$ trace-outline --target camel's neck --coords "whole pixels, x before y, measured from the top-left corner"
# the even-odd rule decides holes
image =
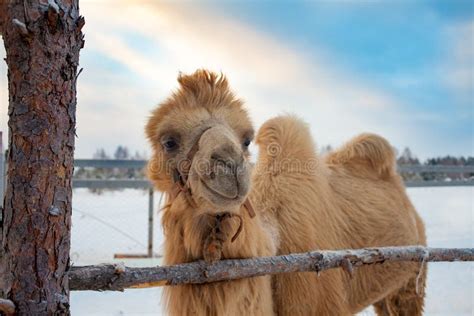
[[[205,242],[212,230],[215,220],[214,215],[189,206],[184,197],[179,195],[163,213],[162,222],[165,235],[165,253],[164,255],[166,264],[172,264],[195,261],[203,258],[203,247]],[[221,230],[224,241],[222,245],[222,258],[241,258],[269,254],[267,250],[271,248],[268,234],[263,230],[259,217],[251,218],[243,206],[233,212],[239,216],[234,216],[226,219],[222,224]],[[242,225],[242,230],[233,243],[230,238],[235,235],[238,230],[240,225]],[[259,239],[259,243],[254,241]]]
[[[170,315],[272,315],[271,287],[270,276],[263,277],[238,280],[230,282],[222,282],[193,286],[173,286],[164,288],[164,301]],[[204,249],[210,249],[204,246],[204,242],[209,234],[210,229],[209,221],[212,217],[188,206],[184,198],[177,198],[172,205],[163,212],[162,221],[165,233],[165,242],[164,263],[168,265],[195,261],[203,258]],[[276,251],[271,240],[261,224],[259,215],[251,219],[246,210],[242,207],[238,212],[243,221],[243,231],[233,243],[229,240],[238,227],[238,221],[229,221],[223,229],[229,236],[222,246],[221,259],[232,258],[244,258],[274,255]]]

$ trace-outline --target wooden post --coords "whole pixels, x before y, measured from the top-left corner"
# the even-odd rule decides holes
[[[153,239],[154,219],[154,192],[153,188],[149,188],[149,196],[148,217],[148,249],[147,253],[149,258],[153,258]]]
[[[17,315],[46,315],[69,314],[69,287],[66,272],[69,266],[70,241],[73,158],[76,118],[76,83],[78,72],[79,51],[85,45],[81,30],[85,21],[79,14],[78,0],[3,0],[0,8],[1,28],[7,57],[9,98],[9,131],[8,176],[3,214],[3,234],[1,241],[3,254],[0,258],[0,290],[3,298],[13,302]]]
[[[4,182],[5,177],[4,162],[3,141],[3,134],[1,130],[0,132],[0,210],[3,208],[4,191],[5,187],[5,180]],[[2,223],[2,212],[0,211],[0,223]],[[0,229],[0,235],[1,233],[1,227]],[[0,239],[1,241],[1,236]]]

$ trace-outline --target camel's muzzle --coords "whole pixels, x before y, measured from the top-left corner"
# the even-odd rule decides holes
[[[173,195],[176,195],[184,191],[188,200],[192,206],[197,206],[194,200],[197,198],[202,198],[206,200],[216,208],[216,212],[231,209],[244,204],[253,218],[254,213],[250,203],[247,199],[250,187],[250,166],[245,156],[241,145],[231,131],[225,126],[219,124],[204,129],[189,151],[187,155],[186,163],[182,164],[175,172],[175,179],[176,187]]]
[[[193,161],[192,168],[199,180],[202,190],[197,189],[201,195],[212,203],[218,206],[223,206],[231,204],[242,204],[248,194],[250,185],[250,173],[249,164],[244,155],[241,145],[235,140],[235,136],[224,126],[218,125],[204,132],[199,142],[199,150],[196,154]]]

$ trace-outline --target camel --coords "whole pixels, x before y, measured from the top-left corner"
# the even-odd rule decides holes
[[[204,70],[199,70],[190,75],[179,74],[179,89],[152,111],[145,130],[153,152],[148,165],[148,176],[157,190],[165,192],[168,200],[161,217],[165,236],[164,263],[168,265],[203,260],[211,264],[221,259],[234,259],[287,254],[314,250],[413,245],[426,245],[424,225],[406,194],[402,180],[396,171],[394,150],[385,139],[373,134],[362,134],[326,156],[318,155],[307,125],[295,116],[279,116],[264,123],[255,138],[259,153],[256,163],[251,164],[248,146],[255,136],[252,124],[242,102],[232,92],[225,76]],[[359,267],[350,275],[341,269],[332,269],[319,274],[311,272],[263,276],[210,284],[169,286],[164,289],[164,304],[169,315],[353,315],[373,304],[377,315],[422,315],[427,270],[419,263],[388,263]]]

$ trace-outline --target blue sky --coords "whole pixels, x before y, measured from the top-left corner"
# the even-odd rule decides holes
[[[324,51],[336,63],[335,67],[348,69],[369,81],[373,85],[386,90],[411,104],[403,110],[408,111],[426,112],[428,117],[434,115],[442,118],[436,125],[430,120],[419,119],[420,126],[448,140],[465,139],[471,148],[466,148],[466,153],[473,153],[473,90],[473,62],[474,30],[472,26],[474,15],[474,1],[449,1],[319,1],[296,2],[291,4],[287,1],[275,2],[266,1],[230,2],[218,9],[223,13],[231,11],[234,18],[257,27],[286,40],[289,45],[295,46],[308,53]],[[453,58],[452,51],[459,43],[470,46],[467,60],[460,66],[471,72],[467,89],[453,89],[452,85],[447,84],[444,72],[438,68],[449,58]],[[453,34],[452,28],[458,28],[466,24],[471,26],[465,34]]]
[[[257,127],[270,117],[284,113],[293,113],[305,119],[310,125],[317,144],[338,146],[356,134],[367,131],[379,133],[387,138],[399,149],[408,146],[421,158],[438,155],[474,155],[473,75],[474,69],[474,5],[469,1],[233,1],[208,2],[114,1],[82,0],[81,9],[86,19],[86,45],[81,54],[81,65],[85,69],[78,82],[78,122],[77,157],[90,157],[97,148],[103,147],[111,153],[119,143],[135,151],[149,151],[143,135],[143,126],[149,111],[177,86],[175,79],[179,71],[190,72],[203,67],[226,73],[237,95],[244,99]],[[0,68],[1,81],[1,103],[7,105],[6,68],[3,64]],[[6,130],[6,106],[1,106],[0,130]]]

